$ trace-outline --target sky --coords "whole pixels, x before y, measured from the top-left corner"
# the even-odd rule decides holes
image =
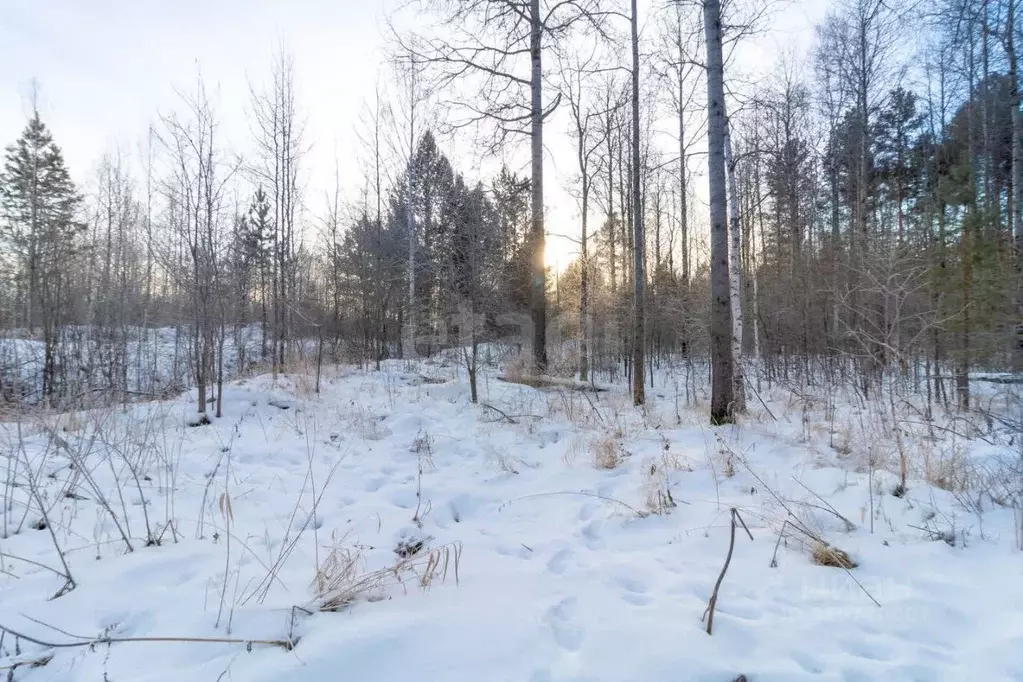
[[[364,156],[356,132],[359,117],[381,78],[386,78],[386,17],[393,3],[388,0],[0,0],[0,146],[15,141],[30,111],[32,82],[38,83],[40,113],[64,151],[74,179],[86,189],[102,154],[117,149],[136,159],[149,127],[181,105],[179,92],[193,89],[200,71],[217,108],[229,146],[242,152],[252,143],[248,119],[250,87],[260,88],[268,76],[274,52],[283,46],[294,58],[299,108],[304,114],[308,153],[305,159],[305,205],[309,219],[323,212],[327,187],[333,187],[335,167],[350,198],[357,195],[364,183],[359,157]],[[767,78],[777,55],[784,50],[805,53],[812,43],[813,25],[822,18],[829,0],[792,0],[774,7],[769,32],[749,44],[741,59],[749,70]],[[557,234],[570,232],[579,212],[566,190],[571,180],[571,142],[556,121],[548,129],[547,183],[548,231]],[[571,240],[550,238],[548,261],[559,268],[567,264],[575,248]],[[464,144],[455,147],[456,164],[468,171],[479,161]],[[641,0],[640,11],[643,17],[654,0]]]

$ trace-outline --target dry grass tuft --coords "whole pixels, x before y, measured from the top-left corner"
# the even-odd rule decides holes
[[[936,455],[930,455],[925,458],[924,465],[924,475],[926,480],[936,487],[954,493],[960,493],[968,490],[973,477],[970,467],[970,463],[962,447],[954,447],[949,451],[941,452]]]
[[[842,550],[819,541],[814,541],[811,546],[811,557],[815,563],[822,566],[849,569],[855,568],[858,564],[852,560],[848,553]]]
[[[597,441],[594,445],[594,464],[598,469],[607,470],[613,470],[620,466],[629,455],[622,443],[621,438],[615,435],[610,435]]]
[[[644,487],[647,508],[652,514],[663,515],[667,513],[677,505],[671,493],[666,469],[652,460],[645,468],[645,475]]]
[[[587,448],[588,444],[586,437],[580,434],[576,434],[570,439],[563,454],[562,459],[563,463],[567,466],[573,466],[580,456],[584,453]]]
[[[689,458],[683,454],[670,452],[665,451],[662,456],[662,465],[665,469],[673,471],[680,471],[693,472],[693,467]]]
[[[421,546],[417,552],[398,557],[397,561],[392,565],[369,572],[362,572],[362,558],[359,552],[336,544],[318,569],[314,581],[317,610],[326,612],[342,610],[360,601],[380,601],[388,598],[388,589],[397,585],[406,590],[409,583],[416,583],[421,589],[428,589],[437,583],[444,583],[451,574],[458,585],[462,547],[460,543],[453,543],[427,551]]]
[[[424,471],[432,471],[436,469],[435,462],[433,458],[434,446],[434,442],[432,436],[427,432],[420,431],[414,439],[410,447],[410,452],[416,454]]]

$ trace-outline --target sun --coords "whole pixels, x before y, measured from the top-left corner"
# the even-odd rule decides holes
[[[557,273],[562,273],[578,258],[579,252],[578,245],[568,238],[562,235],[548,234],[546,237],[544,258],[545,266]]]

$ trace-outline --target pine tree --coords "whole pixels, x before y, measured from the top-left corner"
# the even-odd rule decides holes
[[[251,265],[257,270],[261,318],[261,360],[266,361],[268,354],[268,335],[269,331],[268,302],[269,293],[267,282],[270,272],[272,226],[270,214],[270,205],[265,191],[259,185],[254,195],[246,223],[246,230],[244,238],[244,248],[246,257]]]
[[[42,393],[48,401],[55,392],[59,332],[65,316],[69,294],[69,258],[75,251],[77,238],[84,228],[75,218],[80,200],[65,164],[61,150],[55,143],[50,132],[35,111],[18,141],[7,148],[4,166],[0,176],[0,250],[6,253],[13,267],[17,290],[15,298],[22,324],[31,330],[41,325],[45,344]]]

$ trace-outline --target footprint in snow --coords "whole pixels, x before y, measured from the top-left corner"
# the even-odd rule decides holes
[[[480,498],[467,494],[461,494],[454,497],[448,502],[448,506],[452,520],[456,523],[461,523],[471,516],[475,515],[476,510],[481,506]]]
[[[873,661],[884,662],[892,660],[892,654],[891,649],[882,644],[862,641],[845,641],[840,644],[840,648],[849,655],[855,657]]]
[[[568,563],[572,556],[572,551],[568,549],[561,549],[549,560],[546,566],[548,571],[557,575],[562,575],[566,570]]]
[[[792,652],[792,660],[806,673],[822,673],[825,669],[820,660],[812,656],[804,654],[800,652]]]
[[[395,506],[402,509],[413,509],[416,505],[416,495],[414,490],[404,488],[397,491],[391,497],[391,503]]]
[[[583,631],[575,624],[576,598],[566,598],[547,610],[544,619],[550,630],[557,645],[568,652],[577,652],[581,648],[583,639]]]
[[[599,507],[599,505],[594,502],[585,502],[580,508],[578,520],[582,522],[590,521]]]
[[[637,579],[627,576],[620,576],[613,579],[613,582],[622,590],[621,597],[627,602],[636,606],[641,606],[649,604],[651,600],[647,593],[646,587]]]
[[[581,533],[588,549],[592,550],[603,549],[605,545],[602,535],[602,529],[603,523],[599,519],[588,523],[583,527]]]
[[[365,492],[370,493],[376,492],[383,486],[387,479],[383,477],[375,477],[369,479],[366,483],[364,490]]]

